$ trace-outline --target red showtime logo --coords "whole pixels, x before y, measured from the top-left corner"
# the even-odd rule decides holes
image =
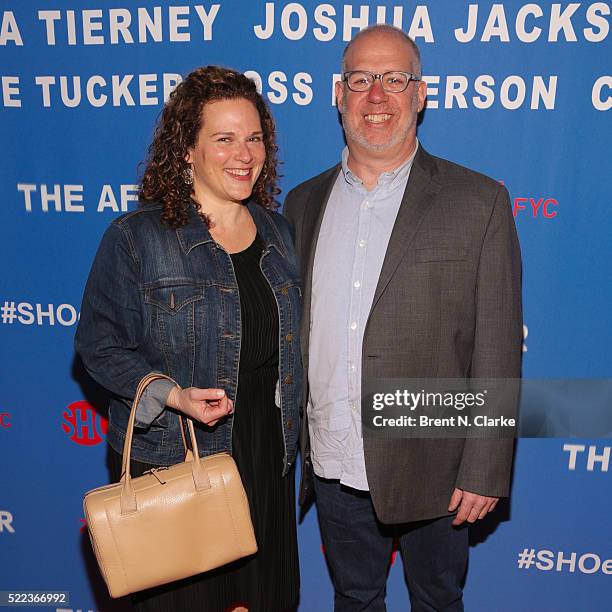
[[[6,412],[1,412],[0,415],[0,427],[3,428],[9,428],[12,426],[10,413]]]
[[[103,441],[108,429],[108,423],[107,419],[98,414],[92,406],[84,400],[71,403],[63,414],[63,419],[62,428],[72,441],[80,445],[89,446],[96,445]]]
[[[520,215],[521,217],[528,216],[550,219],[557,216],[557,212],[555,209],[558,205],[558,201],[552,197],[544,198],[542,197],[536,200],[535,198],[518,197],[513,200],[513,214],[515,218]]]

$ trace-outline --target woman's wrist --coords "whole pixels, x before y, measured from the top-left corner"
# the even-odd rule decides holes
[[[166,401],[166,405],[174,409],[178,409],[180,406],[180,394],[182,390],[178,385],[171,388]]]

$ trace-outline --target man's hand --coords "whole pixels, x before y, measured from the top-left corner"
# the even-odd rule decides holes
[[[224,390],[220,389],[204,389],[192,387],[185,389],[174,387],[170,392],[166,401],[167,405],[181,412],[187,416],[210,426],[214,425],[223,417],[233,412],[233,402],[227,396]]]
[[[477,519],[481,519],[494,509],[500,498],[480,495],[459,489],[455,488],[447,511],[452,512],[459,508],[456,516],[452,523],[453,526],[457,526],[463,523],[467,520],[468,523],[474,523]]]

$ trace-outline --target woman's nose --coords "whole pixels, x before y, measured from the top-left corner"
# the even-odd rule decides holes
[[[235,155],[236,159],[245,163],[252,161],[253,156],[247,142],[243,142],[238,144],[238,148]]]

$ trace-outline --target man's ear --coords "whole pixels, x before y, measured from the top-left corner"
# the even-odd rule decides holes
[[[336,101],[337,107],[340,113],[344,112],[343,106],[344,102],[344,96],[345,92],[344,87],[344,83],[341,81],[337,81],[335,84],[335,91]]]
[[[417,94],[418,98],[418,112],[422,111],[425,105],[426,98],[427,92],[427,85],[424,81],[420,81],[418,85],[418,90]]]

